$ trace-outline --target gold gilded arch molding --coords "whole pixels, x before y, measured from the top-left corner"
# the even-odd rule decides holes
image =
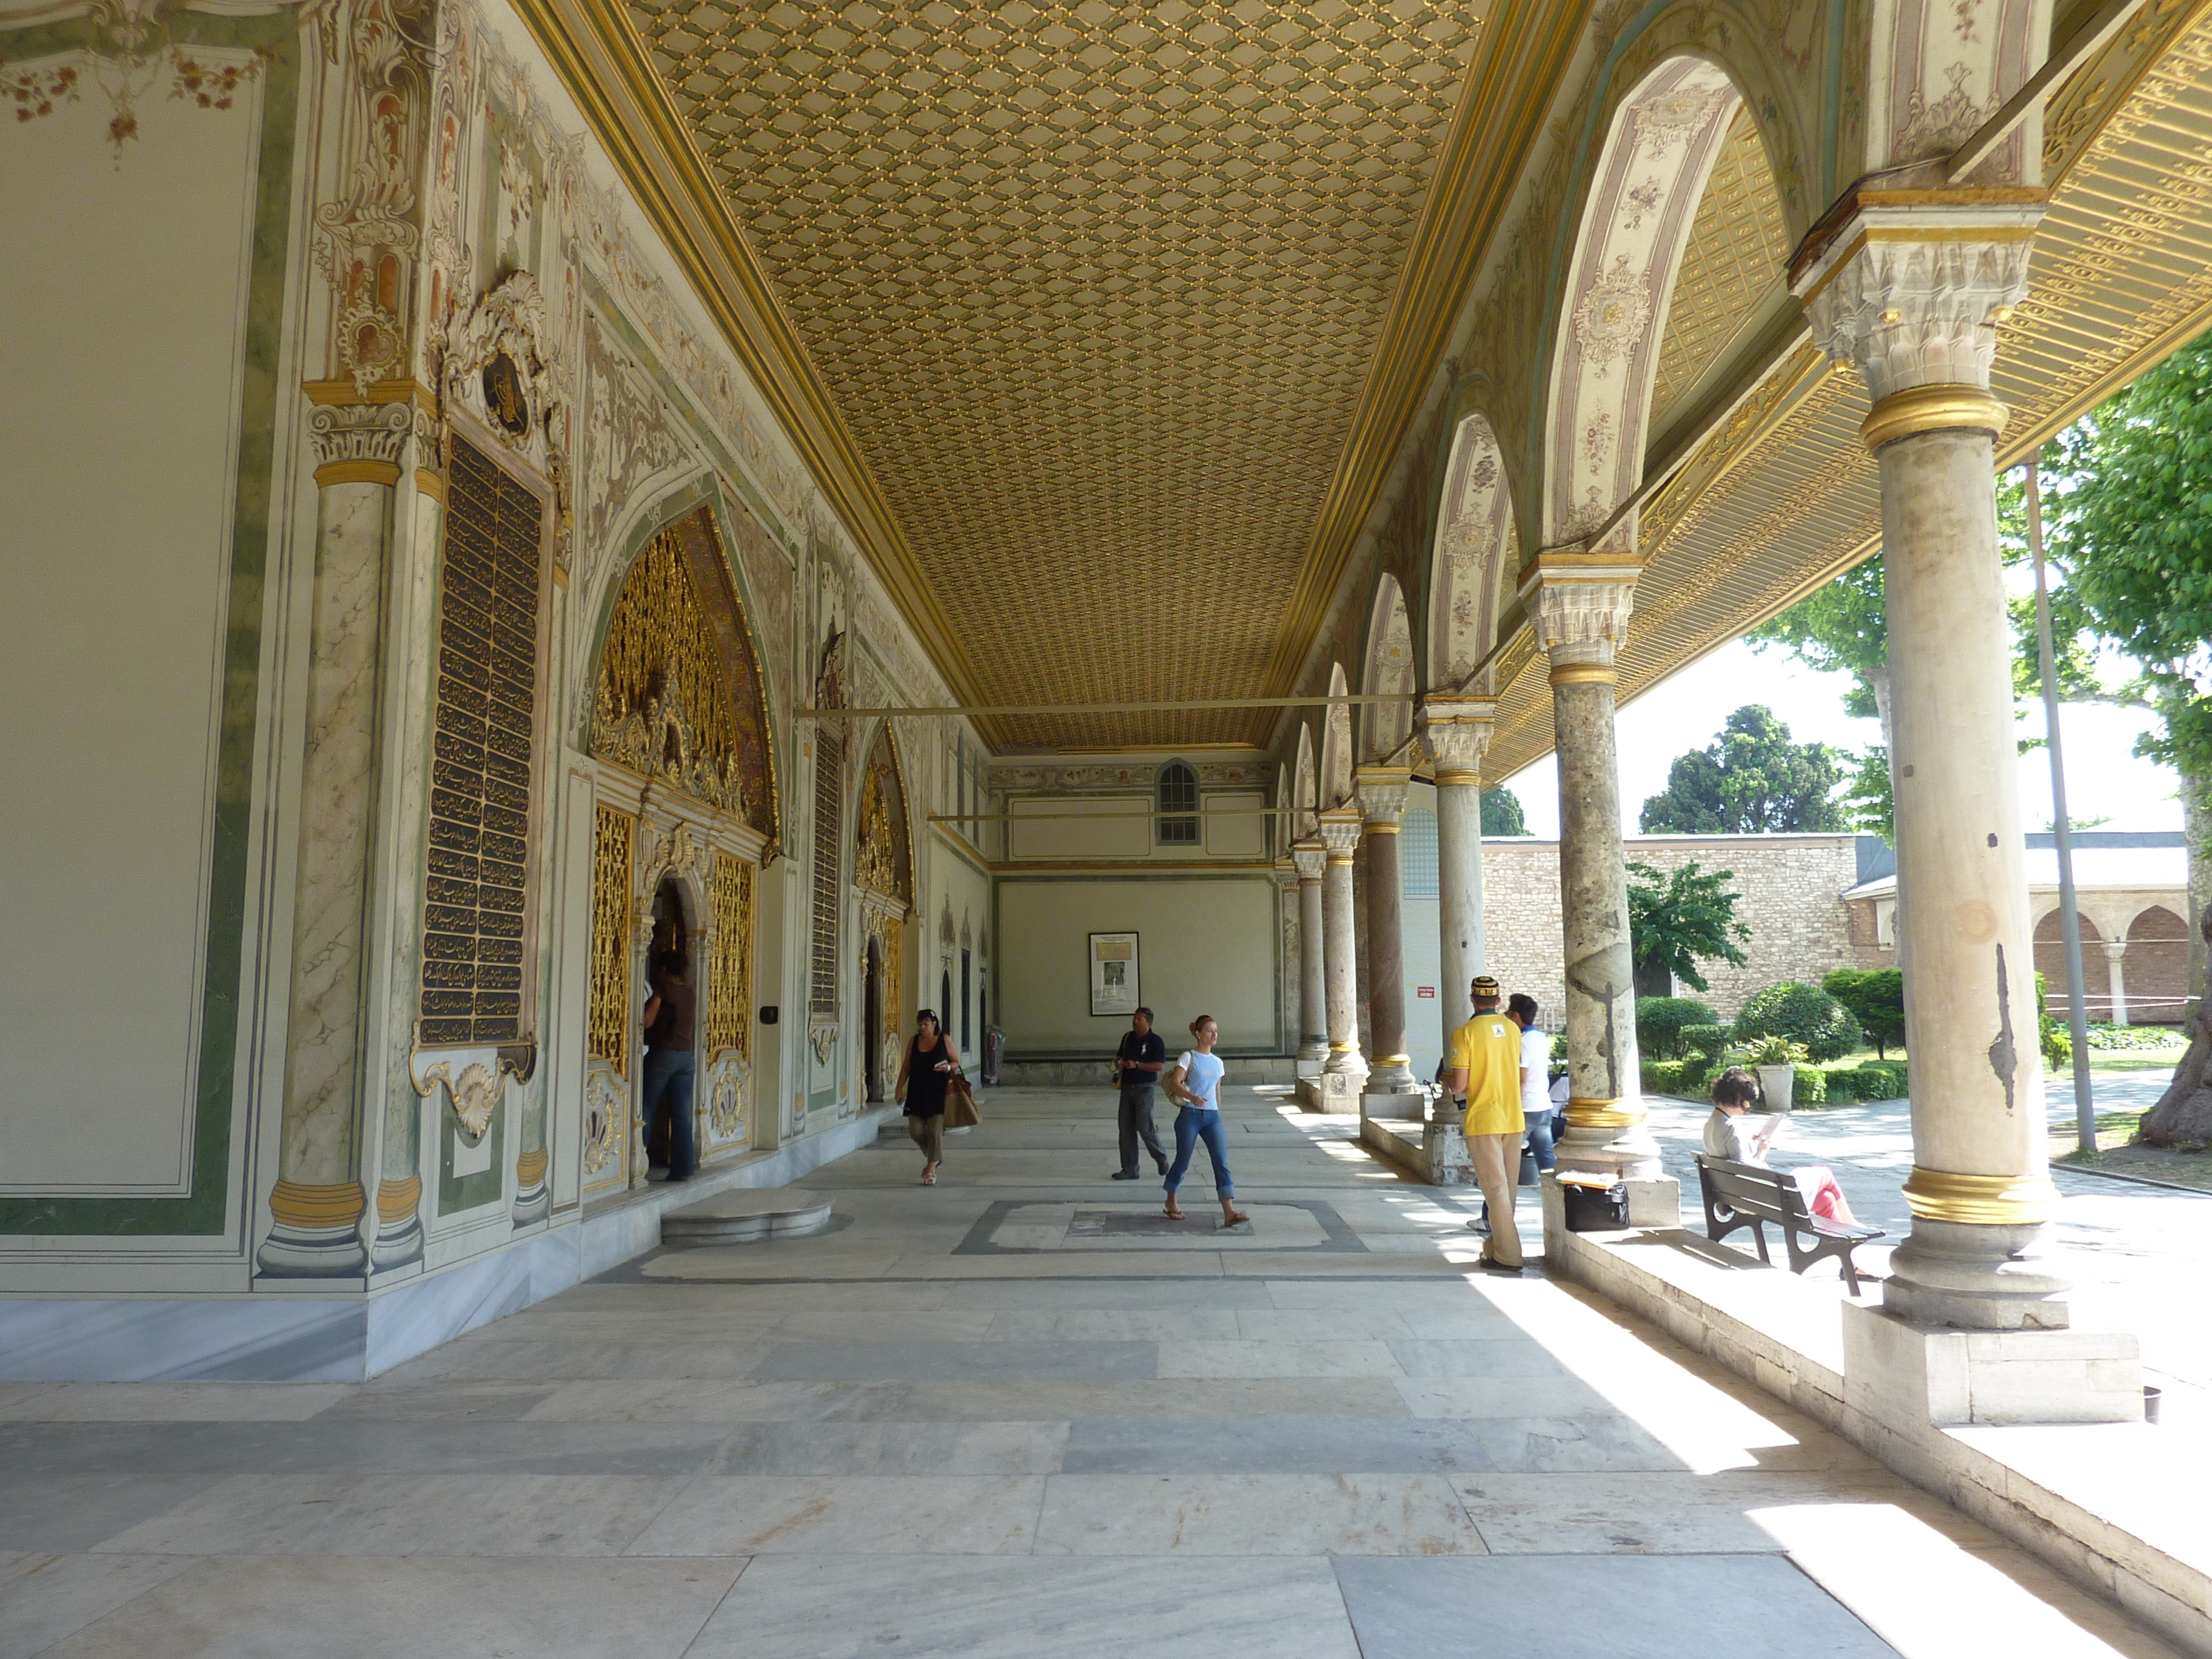
[[[763,678],[710,512],[703,505],[653,535],[623,582],[603,642],[588,746],[590,753],[670,787],[750,826],[774,846],[777,837],[778,806]]]

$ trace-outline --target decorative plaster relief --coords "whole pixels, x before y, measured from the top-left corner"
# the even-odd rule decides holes
[[[1869,240],[1829,270],[1817,264],[1803,275],[1803,283],[1821,283],[1805,307],[1815,343],[1832,356],[1856,364],[1876,403],[1900,390],[1943,383],[1987,388],[1996,343],[1995,323],[2027,295],[2033,243],[2027,237],[2041,208],[2027,205],[1996,215],[1976,215],[1991,240]],[[1956,232],[1977,227],[1948,222],[1927,228]],[[1837,238],[1840,246],[1855,240],[1849,228]]]

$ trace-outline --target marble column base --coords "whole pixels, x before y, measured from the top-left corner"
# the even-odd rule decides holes
[[[1414,1077],[1408,1065],[1402,1064],[1378,1066],[1368,1074],[1364,1092],[1370,1094],[1418,1095],[1422,1092],[1421,1085]]]
[[[315,1228],[278,1221],[256,1255],[259,1275],[265,1278],[330,1279],[361,1278],[368,1267],[368,1255],[355,1224]]]
[[[550,1212],[550,1186],[542,1176],[534,1184],[518,1192],[512,1210],[513,1224],[519,1228],[544,1220]]]
[[[1613,1173],[1626,1180],[1656,1179],[1663,1174],[1660,1150],[1647,1125],[1641,1122],[1626,1127],[1582,1128],[1570,1124],[1558,1139],[1555,1150],[1558,1168],[1597,1173]]]
[[[1303,1110],[1318,1113],[1358,1115],[1360,1110],[1364,1075],[1352,1073],[1324,1071],[1314,1078],[1301,1077],[1295,1086],[1296,1099]]]
[[[1885,1310],[1916,1324],[1987,1331],[2065,1330],[2071,1323],[2066,1294],[2071,1285],[2048,1260],[2047,1225],[2002,1226],[1937,1221],[1915,1217],[1910,1236],[1893,1254],[1882,1297]]]
[[[1938,1329],[1900,1317],[1894,1311],[1846,1302],[1842,1308],[1845,1407],[1906,1431],[1920,1425],[2075,1424],[2139,1422],[2143,1412],[2138,1340],[2133,1334],[2100,1331]]]
[[[386,1273],[421,1261],[425,1234],[418,1213],[410,1212],[402,1219],[380,1222],[369,1249],[369,1270],[374,1273]]]

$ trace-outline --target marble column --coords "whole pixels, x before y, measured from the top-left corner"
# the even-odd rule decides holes
[[[1858,367],[1873,401],[1861,433],[1879,465],[1890,670],[1899,915],[1911,940],[1905,1012],[1914,1145],[1913,1171],[1903,1188],[1914,1216],[1910,1235],[1893,1254],[1883,1307],[1914,1324],[1995,1330],[2062,1328],[2069,1323],[2064,1281],[2042,1255],[2057,1194],[2048,1173],[2022,827],[2017,793],[2010,634],[1997,541],[1993,447],[2007,413],[1988,391],[1997,321],[2025,295],[2036,205],[1983,202],[1901,224],[1894,213],[1863,208],[1793,273],[1818,345]]]
[[[1364,833],[1354,849],[1351,878],[1353,912],[1352,959],[1354,986],[1354,1021],[1364,1050],[1372,1048],[1371,1015],[1371,939],[1369,896],[1370,848]],[[1356,796],[1346,804],[1349,809],[1358,811]]]
[[[1361,817],[1357,807],[1339,807],[1319,815],[1318,830],[1327,856],[1323,885],[1323,924],[1328,1049],[1325,1073],[1363,1083],[1369,1069],[1361,1052],[1356,1007],[1357,978],[1353,957],[1354,925],[1353,857],[1360,836]]]
[[[1625,641],[1636,573],[1633,566],[1569,550],[1539,556],[1538,632],[1548,660],[1553,708],[1560,819],[1560,869],[1570,1101],[1558,1154],[1561,1168],[1617,1171],[1632,1180],[1660,1178],[1659,1150],[1646,1125],[1641,1095],[1614,729],[1614,653]]]
[[[1298,1054],[1301,1062],[1325,1062],[1328,1054],[1326,970],[1324,949],[1323,890],[1328,848],[1317,839],[1297,842],[1291,849],[1299,884],[1301,959],[1301,1039]]]
[[[1447,1048],[1473,976],[1486,970],[1480,806],[1481,762],[1492,733],[1495,704],[1488,700],[1432,696],[1425,699],[1419,713],[1424,738],[1433,758],[1438,834],[1440,957],[1438,1010]]]
[[[1366,856],[1368,1010],[1363,1029],[1370,1054],[1367,1093],[1412,1094],[1419,1091],[1407,1051],[1401,910],[1402,905],[1400,835],[1411,770],[1407,768],[1364,766],[1356,773],[1356,788],[1363,816],[1363,842]]]
[[[393,547],[390,618],[394,647],[386,653],[395,684],[428,687],[434,676],[437,566],[445,506],[444,427],[419,389],[413,413],[414,483],[409,538]],[[379,1179],[374,1196],[376,1223],[369,1248],[371,1273],[386,1274],[416,1267],[422,1255],[421,1146],[426,1103],[413,1085],[409,1063],[413,1041],[412,1020],[394,1020],[388,1030]],[[419,1005],[422,943],[418,922],[428,872],[414,856],[391,860],[387,914],[398,920],[392,929],[386,994],[394,1006],[412,1012]],[[429,737],[435,702],[428,696],[410,701],[398,722],[397,759],[388,791],[391,822],[404,826],[422,823],[427,804]]]
[[[349,1278],[367,1271],[359,1135],[364,1076],[363,1017],[367,984],[366,911],[374,837],[386,557],[399,462],[411,427],[411,409],[404,403],[318,407],[311,414],[319,509],[307,661],[285,1066],[276,1182],[269,1199],[273,1224],[256,1258],[265,1277]]]
[[[2125,1025],[2130,1022],[2123,964],[2128,942],[2124,939],[2105,941],[2102,947],[2107,961],[2111,1007],[2108,1016],[2109,1023],[2117,1025]]]

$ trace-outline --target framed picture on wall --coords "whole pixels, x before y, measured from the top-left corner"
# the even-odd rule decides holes
[[[1089,934],[1089,969],[1092,1017],[1128,1016],[1140,1006],[1139,962],[1139,934],[1133,933],[1095,933]]]

